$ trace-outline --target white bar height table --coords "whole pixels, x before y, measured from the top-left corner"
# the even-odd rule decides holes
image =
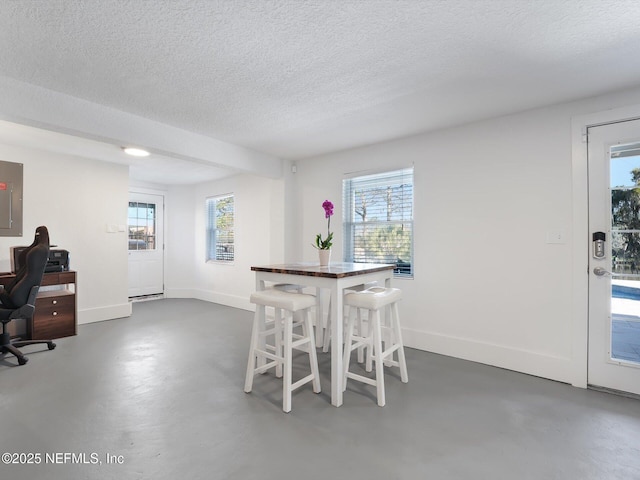
[[[332,341],[331,350],[331,403],[338,408],[343,402],[343,394],[341,386],[343,382],[343,355],[342,342],[334,339],[341,339],[343,335],[343,289],[375,281],[390,287],[394,266],[389,264],[347,263],[332,263],[328,266],[322,267],[317,263],[310,262],[259,266],[252,266],[250,270],[255,271],[256,279],[256,290],[265,290],[265,282],[297,284],[317,288],[317,298],[320,299],[320,289],[326,289],[330,290],[331,306],[330,316],[331,322]],[[318,301],[317,321],[320,325],[316,329],[317,333],[317,346],[322,346],[322,302]]]

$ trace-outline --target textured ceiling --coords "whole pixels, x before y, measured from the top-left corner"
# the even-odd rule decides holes
[[[298,159],[563,101],[585,97],[640,84],[640,2],[631,0],[120,0],[0,0],[0,75],[287,159]]]

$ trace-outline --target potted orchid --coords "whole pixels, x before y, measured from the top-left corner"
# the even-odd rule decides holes
[[[317,234],[315,247],[320,250],[329,250],[332,245],[333,234],[330,230],[330,219],[333,214],[333,210],[334,206],[329,200],[325,200],[322,205],[325,212],[325,218],[327,218],[327,237],[323,241],[321,233]]]
[[[320,265],[324,266],[328,265],[330,256],[330,251],[332,244],[333,234],[330,230],[330,220],[333,213],[334,204],[328,200],[325,200],[322,205],[325,212],[325,217],[327,220],[327,236],[323,241],[321,233],[317,234],[314,247],[318,249],[320,260]]]

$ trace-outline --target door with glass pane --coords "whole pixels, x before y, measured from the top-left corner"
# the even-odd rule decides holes
[[[138,297],[150,295],[162,294],[164,289],[163,274],[164,243],[163,238],[163,218],[164,214],[163,207],[164,199],[162,195],[156,195],[132,192],[129,199],[128,216],[129,286],[129,297]]]
[[[589,222],[591,243],[589,269],[589,316],[588,381],[589,385],[615,390],[640,394],[640,120],[635,120],[588,128],[589,186]]]

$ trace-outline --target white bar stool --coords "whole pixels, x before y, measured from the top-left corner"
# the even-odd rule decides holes
[[[408,376],[400,326],[397,303],[401,298],[401,290],[396,288],[373,287],[365,290],[346,294],[344,298],[345,305],[349,306],[349,317],[345,334],[344,367],[344,377],[343,390],[346,390],[348,378],[377,387],[377,402],[379,406],[385,406],[384,371],[384,365],[399,367],[403,384],[408,382]],[[373,379],[349,371],[351,352],[363,347],[367,347],[366,371],[371,371],[373,361],[375,361],[375,375]],[[354,334],[354,327],[356,320],[361,321],[361,309],[369,310],[369,323],[367,335]],[[390,305],[391,315],[389,326],[381,324],[380,311]],[[383,350],[382,331],[386,329],[388,334],[385,340]],[[398,359],[393,359],[396,351]]]
[[[254,376],[259,373],[263,373],[276,366],[276,377],[283,376],[283,412],[291,412],[291,397],[294,390],[309,382],[313,382],[313,391],[318,394],[321,390],[319,373],[312,325],[310,315],[310,308],[316,304],[316,296],[271,289],[253,293],[250,298],[251,303],[257,304],[254,318],[244,391],[248,393],[252,390]],[[292,382],[292,355],[293,349],[302,350],[309,354],[311,374],[295,382]],[[273,321],[266,321],[266,307],[273,307],[275,312]],[[275,345],[267,345],[266,337],[275,335]],[[302,326],[302,336],[293,332],[293,326]],[[302,319],[294,324],[294,317],[299,311],[302,315]],[[286,313],[282,315],[284,309]]]
[[[324,334],[323,353],[327,353],[329,350],[331,339],[331,320],[330,315],[327,315],[326,329]],[[344,290],[345,295],[351,292],[364,290],[377,285],[377,282],[369,282],[369,283],[352,286]],[[363,325],[362,318],[358,317],[356,328],[357,335],[363,335]],[[363,350],[361,347],[358,352],[358,363],[363,363]],[[331,300],[329,300],[328,312],[331,312]],[[346,332],[346,323],[347,317],[345,314],[345,328],[342,332]],[[345,304],[345,309],[349,312],[347,307]]]
[[[323,322],[320,320],[318,320],[318,304],[317,302],[322,300],[319,297],[316,303],[316,326],[315,337],[317,342],[321,342],[324,334],[325,343],[329,344],[328,343],[329,340],[326,332],[329,330],[323,330]],[[277,283],[273,285],[272,284],[271,288],[284,291],[302,293],[305,287],[303,285],[283,283]],[[331,305],[329,302],[329,310]],[[328,350],[324,350],[325,353]]]

